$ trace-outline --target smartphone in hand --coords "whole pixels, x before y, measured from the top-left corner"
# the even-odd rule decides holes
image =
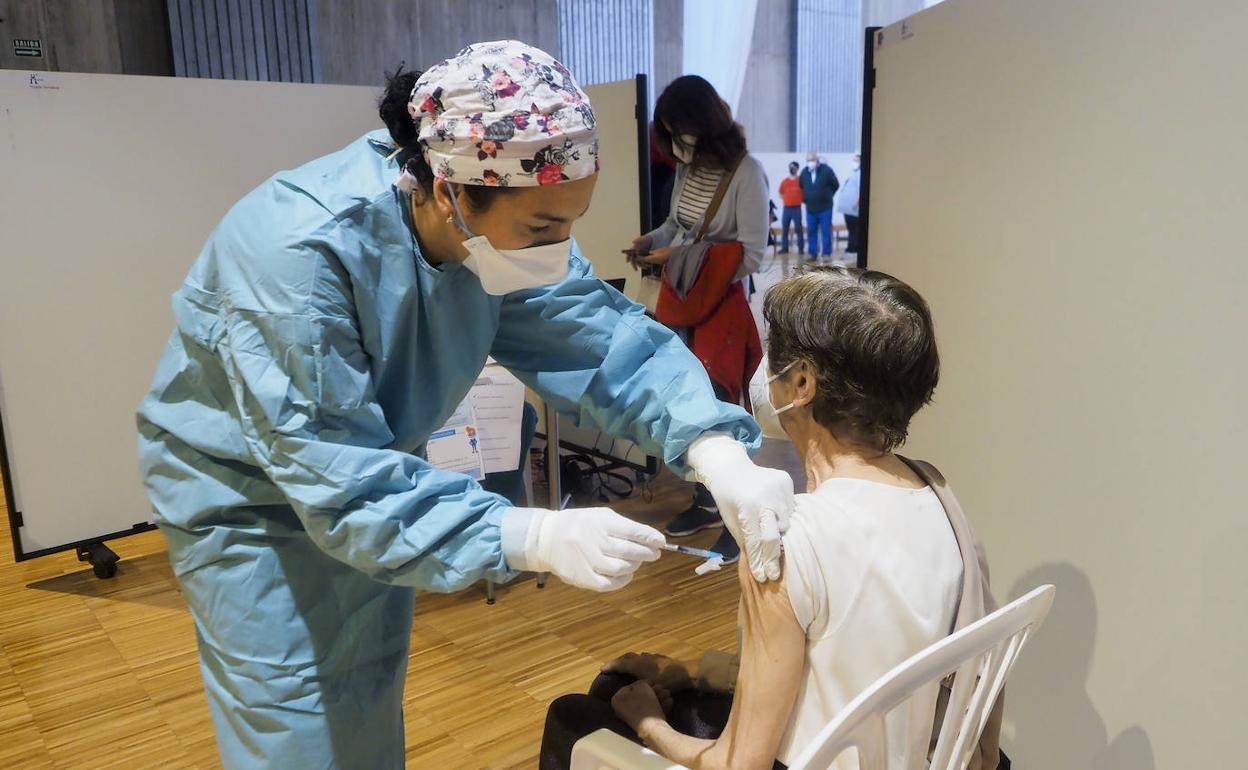
[[[630,265],[635,269],[641,267],[639,260],[644,257],[649,255],[650,251],[643,249],[625,249],[621,251],[626,257]]]

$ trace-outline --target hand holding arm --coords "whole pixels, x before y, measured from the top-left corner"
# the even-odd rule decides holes
[[[786,472],[757,466],[751,461],[743,445],[725,434],[705,434],[691,444],[687,458],[697,477],[711,492],[718,505],[725,524],[745,551],[750,571],[759,582],[781,578],[781,535],[786,529],[795,504],[792,479]]]

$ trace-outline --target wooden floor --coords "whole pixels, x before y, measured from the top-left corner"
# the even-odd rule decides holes
[[[0,768],[220,768],[198,669],[193,623],[168,564],[161,536],[155,531],[110,543],[123,558],[116,578],[98,581],[70,552],[14,565],[6,512],[0,509],[0,712]],[[661,651],[679,657],[695,657],[708,647],[731,649],[735,644],[736,572],[730,569],[703,577],[693,576],[694,559],[667,553],[659,562],[644,567],[628,588],[608,595],[573,590],[554,579],[541,591],[531,578],[499,589],[497,605],[486,606],[483,587],[453,596],[421,595],[415,617],[404,701],[408,768],[535,768],[546,704],[564,692],[583,691],[604,662],[625,651]],[[689,487],[669,476],[659,482],[654,504],[634,498],[616,506],[639,520],[656,524],[688,504]],[[707,546],[717,535],[707,531],[687,542]]]

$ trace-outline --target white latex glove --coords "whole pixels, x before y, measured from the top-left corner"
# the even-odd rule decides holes
[[[695,440],[689,447],[686,457],[698,480],[708,488],[715,500],[725,524],[744,551],[750,571],[758,582],[781,578],[781,534],[787,530],[790,517],[795,505],[792,478],[784,471],[756,466],[750,459],[743,444],[726,434],[707,434]]]
[[[513,569],[552,573],[570,585],[600,592],[616,590],[625,586],[642,563],[658,560],[665,538],[654,528],[634,522],[607,508],[576,508],[556,511],[537,509],[514,509],[530,516],[522,553],[506,555]]]

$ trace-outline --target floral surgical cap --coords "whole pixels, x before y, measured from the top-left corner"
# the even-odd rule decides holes
[[[408,107],[427,160],[436,177],[455,183],[494,186],[533,186],[553,184],[587,177],[599,170],[596,119],[588,98],[566,67],[545,52],[516,40],[473,44],[422,74],[413,90]]]

